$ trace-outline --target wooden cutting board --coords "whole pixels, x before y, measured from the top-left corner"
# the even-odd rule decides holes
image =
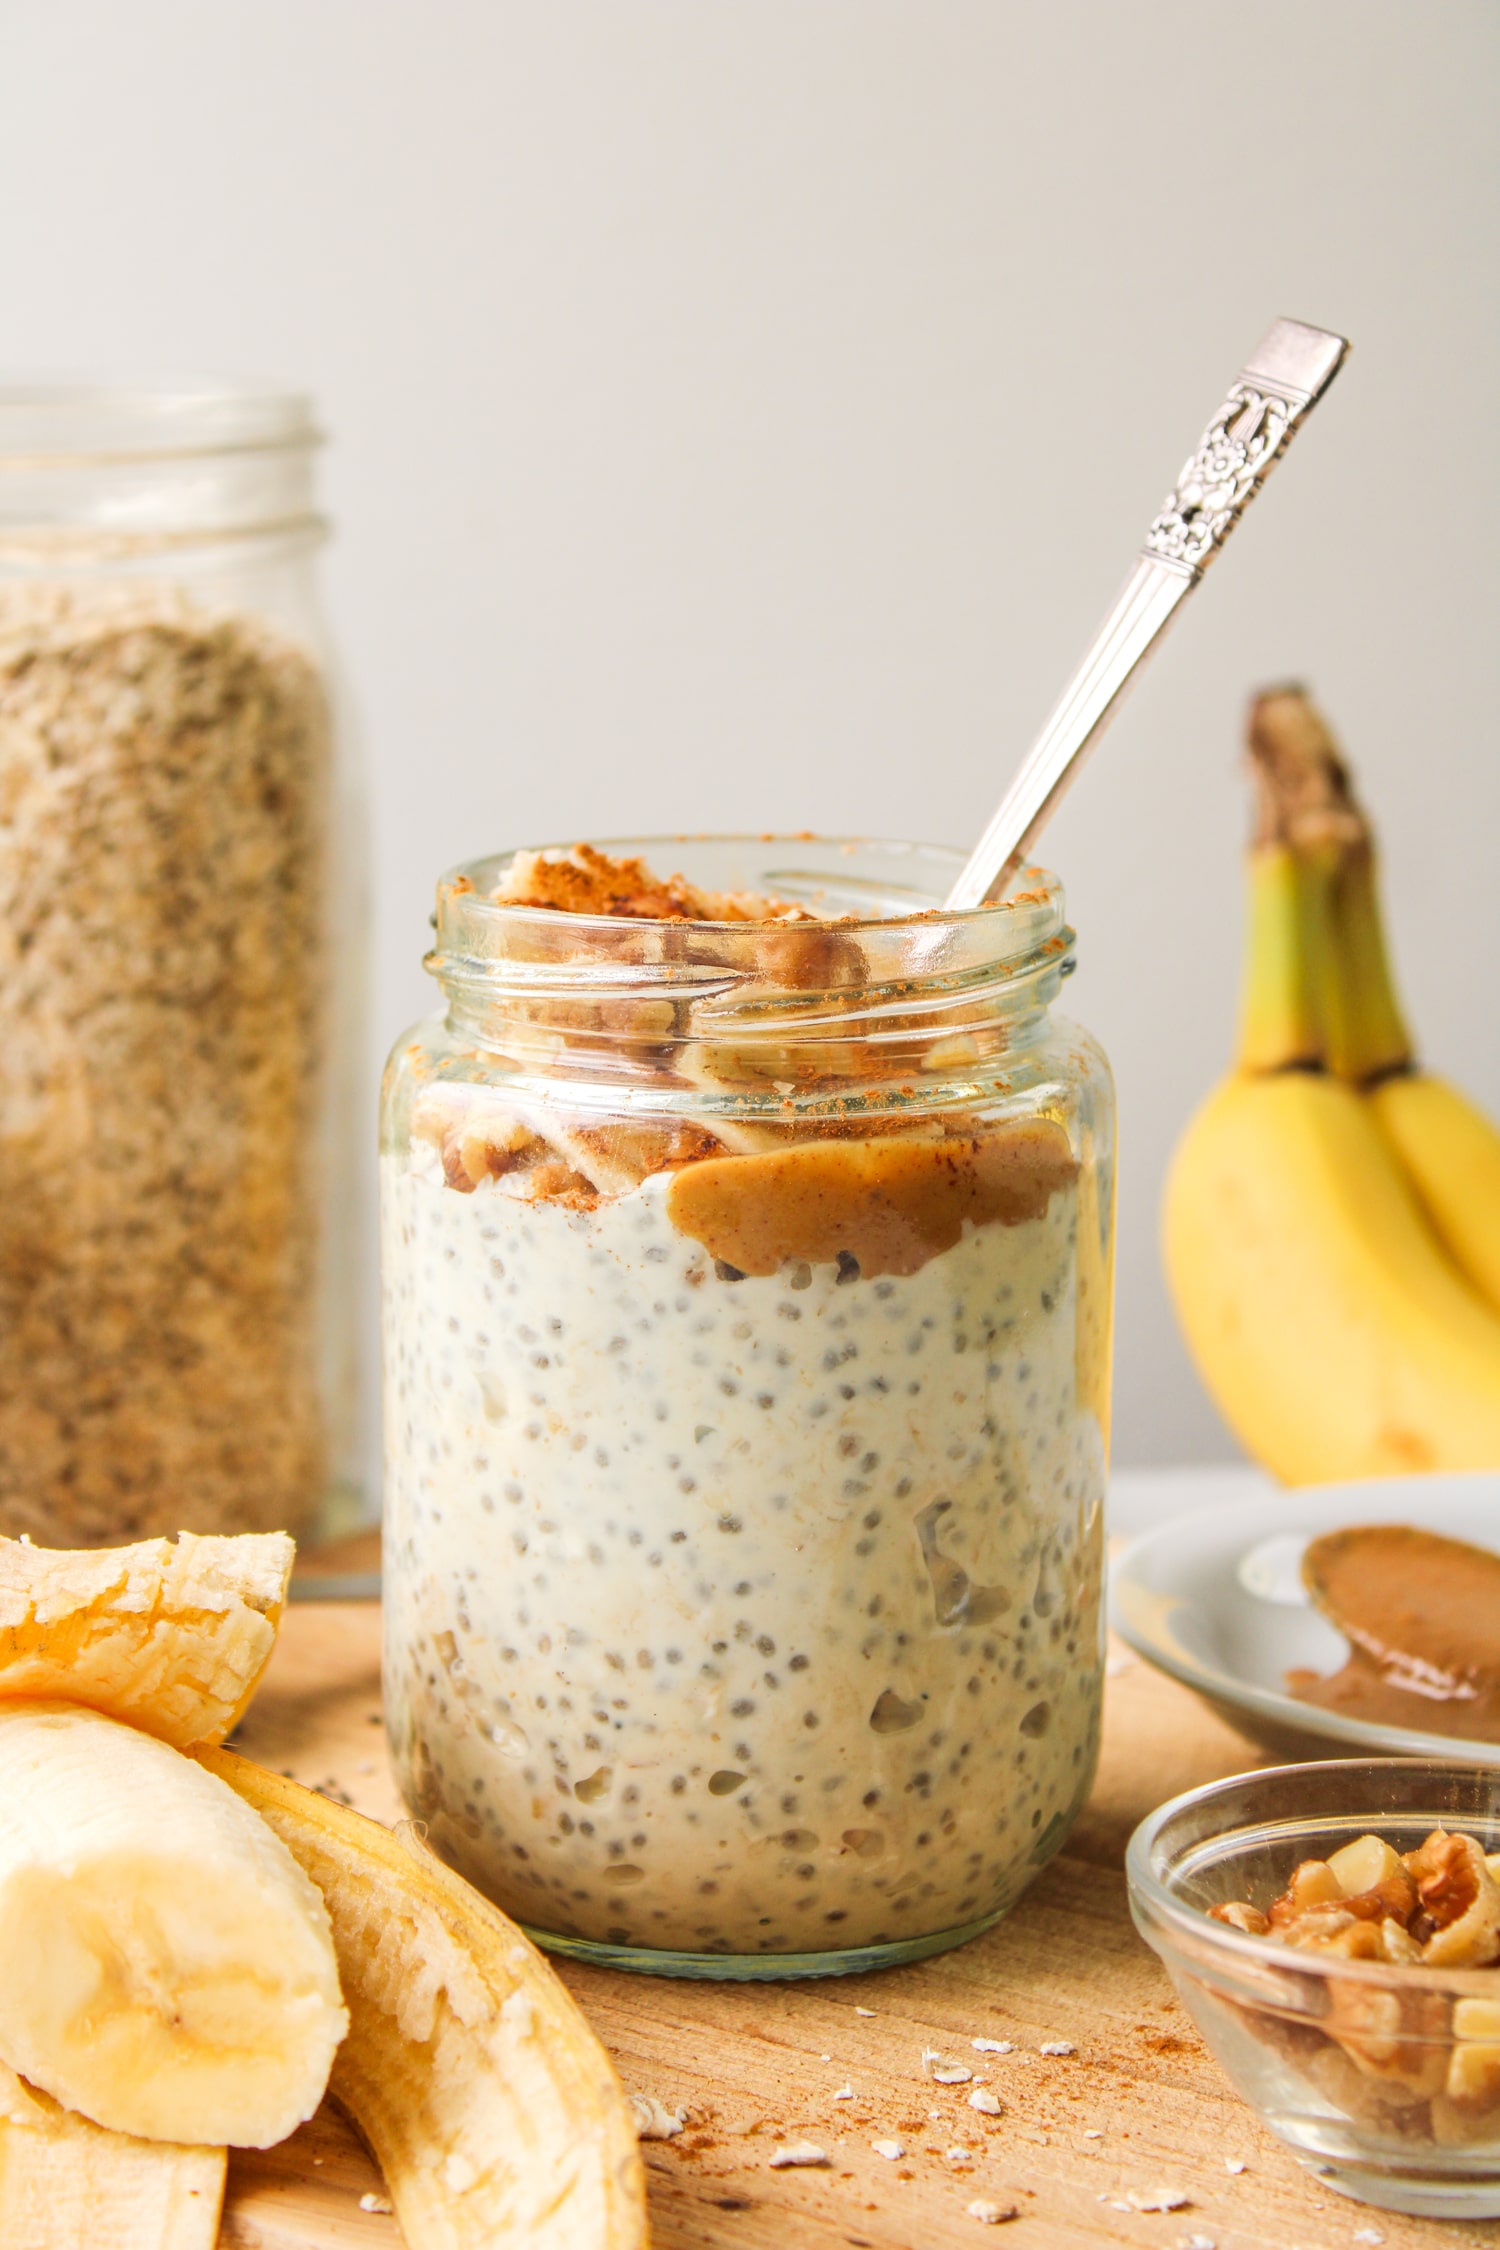
[[[1240,2101],[1205,2050],[1129,1918],[1121,1862],[1130,1828],[1164,1796],[1265,1760],[1174,1682],[1119,1656],[1108,1683],[1103,1755],[1096,1791],[1073,1838],[1005,1922],[973,1944],[938,1959],[874,1976],[775,1986],[703,1986],[568,1966],[560,1971],[611,2050],[625,2086],[690,2112],[681,2137],[644,2145],[658,2250],[927,2250],[992,2240],[1013,2250],[1075,2250],[1112,2243],[1176,2250],[1197,2240],[1221,2250],[1346,2250],[1378,2239],[1390,2250],[1430,2250],[1500,2234],[1363,2210],[1312,2182]],[[289,1609],[273,1663],[236,1747],[387,1822],[400,1816],[380,1726],[378,1608],[372,1603],[307,1603]],[[343,2117],[330,2107],[278,2150],[233,2157],[220,2245],[238,2250],[393,2250],[402,2242],[373,2165]],[[923,2073],[924,2046],[963,2056],[1006,2105],[997,2119],[968,2108],[969,2087],[938,2088]],[[777,2141],[815,2139],[832,2157],[827,2169],[770,2170]],[[1002,2229],[984,2228],[966,2213],[976,2198],[1020,2214]],[[1166,2187],[1188,2199],[1172,2211],[1138,2212],[1129,2200]],[[1011,2040],[1009,2056],[975,2055],[973,2036]],[[900,2140],[905,2156],[888,2162],[870,2148],[874,2139]],[[1061,2040],[1075,2052],[1048,2057],[1039,2048]]]

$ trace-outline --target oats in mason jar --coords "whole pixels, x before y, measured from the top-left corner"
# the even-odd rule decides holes
[[[107,587],[27,583],[0,587],[0,1224],[0,1528],[51,1544],[97,1544],[191,1525],[201,1531],[301,1526],[320,1496],[325,1470],[316,1327],[325,980],[324,867],[329,721],[322,679],[307,652],[250,615],[210,611],[182,592],[145,582]]]

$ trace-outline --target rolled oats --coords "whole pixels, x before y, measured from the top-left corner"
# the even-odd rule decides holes
[[[0,1529],[66,1545],[105,1543],[165,1531],[301,1527],[324,1480],[317,1323],[328,715],[322,681],[308,653],[249,615],[210,611],[171,588],[0,584],[0,1219]]]

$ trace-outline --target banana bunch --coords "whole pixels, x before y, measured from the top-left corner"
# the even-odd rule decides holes
[[[1424,1471],[1500,1468],[1500,1133],[1462,1094],[1417,1065],[1393,985],[1380,918],[1374,839],[1326,726],[1299,689],[1263,694],[1251,708],[1250,748],[1260,813],[1248,860],[1249,923],[1239,1049],[1234,1067],[1190,1122],[1173,1157],[1164,1201],[1165,1270],[1183,1332],[1213,1399],[1250,1454],[1291,1485]]]
[[[284,1537],[184,1538],[77,1556],[0,1540],[0,2245],[5,2250],[211,2250],[217,2239],[227,2145],[269,2147],[314,2112],[329,2085],[374,2149],[410,2250],[479,2250],[514,2241],[546,2250],[644,2250],[643,2175],[630,2113],[606,2056],[558,1979],[516,1926],[422,1848],[217,1746],[254,1691],[273,1644],[294,1550]]]

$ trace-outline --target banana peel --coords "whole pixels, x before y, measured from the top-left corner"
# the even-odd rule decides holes
[[[322,1893],[330,1916],[350,2028],[335,2060],[330,2090],[358,2125],[379,2163],[409,2250],[495,2250],[512,2243],[533,2250],[641,2250],[647,2242],[644,2177],[632,2116],[607,2055],[556,1975],[515,1924],[429,1853],[411,1829],[393,1832],[227,1750],[204,1748],[196,1756],[266,1819]]]
[[[65,2109],[0,2063],[0,2244],[7,2250],[215,2250],[226,2178],[226,2150],[137,2139],[106,2130]]]
[[[47,1550],[23,1540],[0,1539],[0,1698],[62,1698],[136,1727],[182,1750],[222,1741],[246,1709],[273,1649],[296,1551],[285,1533],[198,1537],[184,1531],[174,1544],[164,1538],[106,1550]]]

